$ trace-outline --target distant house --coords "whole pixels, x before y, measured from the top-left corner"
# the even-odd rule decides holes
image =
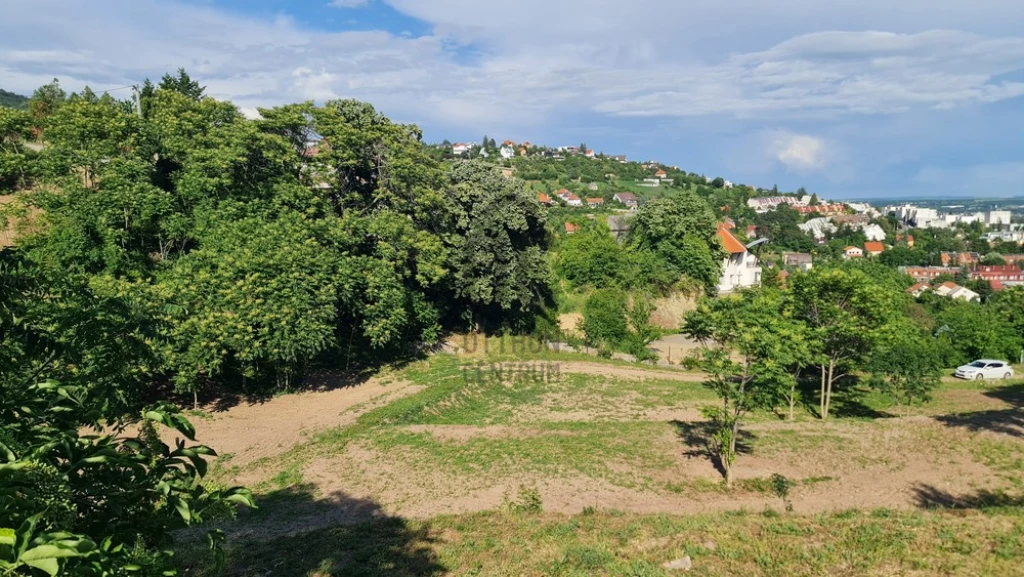
[[[896,234],[895,240],[897,243],[904,242],[908,248],[913,248],[915,243],[913,235],[904,235]]]
[[[632,193],[623,192],[621,193],[617,193],[613,196],[613,200],[622,204],[631,209],[635,209],[638,204],[637,197]]]
[[[596,208],[600,207],[604,205],[604,199],[600,197],[595,197],[593,198],[587,198],[587,203],[590,208]]]
[[[868,256],[877,256],[884,252],[885,248],[884,244],[880,242],[865,242],[865,251]]]
[[[457,143],[453,145],[452,150],[453,154],[458,155],[462,155],[470,151],[470,146],[464,143]]]
[[[749,239],[756,239],[758,235],[757,229],[757,225],[748,225],[746,228],[746,237]]]
[[[981,296],[977,293],[952,282],[946,282],[933,289],[935,294],[956,300],[975,301],[979,301]]]
[[[512,159],[515,155],[515,149],[511,146],[506,145],[501,147],[500,152],[503,159],[508,160]]]
[[[502,146],[515,147],[515,143],[513,141],[509,140],[505,140],[502,145]]]
[[[906,290],[906,293],[909,294],[915,298],[919,298],[922,294],[930,289],[930,285],[926,282],[918,282]]]
[[[620,163],[624,164],[628,162],[627,156],[625,155],[616,155],[610,157],[611,159]]]
[[[655,177],[661,179],[667,178],[667,174],[664,170],[660,169],[659,170],[655,172]]]
[[[723,222],[724,226],[730,230],[735,230],[736,226],[736,225],[735,221],[731,218],[726,217],[722,222]]]
[[[978,263],[981,257],[979,253],[973,252],[940,252],[940,260],[943,266],[970,266]]]
[[[572,223],[567,222],[564,224],[565,234],[573,234],[577,232],[579,228],[578,226]]]
[[[853,246],[849,246],[844,249],[844,258],[849,259],[860,258],[864,257],[864,252],[861,248]]]
[[[585,152],[585,156],[588,158],[595,158],[596,155],[594,150],[590,149]]]
[[[718,284],[718,292],[727,293],[743,288],[759,285],[761,281],[762,269],[756,256],[749,252],[743,243],[738,240],[723,223],[719,223],[717,235],[723,247],[729,256],[723,260],[723,271]]]
[[[931,266],[927,267],[917,266],[910,266],[906,267],[900,267],[900,271],[908,275],[918,282],[928,282],[940,275],[947,274],[952,275],[957,273],[959,269],[951,267],[937,267]]]
[[[583,203],[582,202],[581,198],[577,195],[573,193],[569,193],[564,199],[567,205],[571,207],[581,207]]]
[[[553,202],[552,198],[548,195],[544,193],[539,193],[538,197],[538,201],[542,204],[547,205],[551,205]]]
[[[805,271],[813,269],[813,258],[811,254],[794,252],[785,252],[783,255],[783,264],[788,267],[798,268]]]
[[[1024,272],[1016,265],[981,265],[973,269],[970,273],[971,278],[975,280],[984,280],[990,282],[995,282],[1006,283],[1012,285],[1018,285],[1024,282]]]

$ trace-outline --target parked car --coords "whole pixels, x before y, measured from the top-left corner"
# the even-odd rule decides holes
[[[958,378],[973,380],[994,379],[1008,379],[1014,377],[1014,371],[1011,365],[1005,361],[986,359],[980,359],[966,365],[961,366],[956,369],[954,376]]]

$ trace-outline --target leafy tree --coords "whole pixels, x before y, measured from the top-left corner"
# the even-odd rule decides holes
[[[172,76],[169,72],[163,76],[158,87],[159,89],[177,92],[192,100],[197,101],[203,98],[205,91],[205,87],[200,85],[198,81],[193,80],[183,68],[179,68],[176,75]]]
[[[818,206],[821,204],[818,196],[817,193],[813,193],[810,200],[809,205],[812,206]]]
[[[872,355],[868,367],[871,373],[870,383],[875,388],[894,399],[900,411],[908,411],[913,404],[930,400],[931,394],[940,383],[942,363],[932,339],[920,336],[908,326],[907,330],[893,331],[882,345]]]
[[[726,484],[731,487],[741,421],[750,412],[758,408],[772,408],[783,392],[795,389],[795,377],[791,367],[800,363],[789,344],[800,338],[800,326],[781,316],[772,306],[781,304],[781,297],[776,290],[754,290],[713,300],[705,299],[698,308],[684,316],[683,333],[693,338],[711,342],[712,346],[702,352],[698,365],[709,375],[703,384],[718,395],[722,405],[715,407],[705,407],[704,412],[710,422],[713,446],[725,473]]]
[[[0,108],[7,108],[23,110],[28,108],[29,99],[26,97],[6,90],[0,89]]]
[[[545,224],[545,211],[532,195],[526,192],[521,181],[504,177],[492,168],[476,161],[456,165],[451,172],[454,233],[447,236],[455,297],[465,304],[480,318],[482,314],[499,319],[507,314],[527,311],[534,305],[547,299],[547,264],[545,258],[548,240]]]
[[[721,177],[717,177],[711,181],[711,185],[713,188],[720,189],[725,186],[725,179]]]
[[[173,449],[161,442],[156,425],[166,426],[190,441],[196,440],[192,424],[165,405],[143,412],[139,435],[123,437],[124,427],[118,427],[113,434],[81,435],[83,425],[102,431],[105,423],[86,389],[49,382],[18,387],[3,387],[0,394],[0,567],[5,574],[50,575],[172,574],[170,545],[173,532],[231,512],[236,504],[254,507],[250,494],[241,488],[210,491],[200,483],[207,472],[206,456],[216,456],[211,448],[178,441]],[[224,559],[220,547],[224,537],[220,531],[210,531],[208,540],[220,563]]]
[[[630,330],[626,340],[627,350],[639,361],[654,361],[658,356],[647,347],[661,336],[661,331],[650,322],[650,317],[654,310],[654,305],[646,295],[635,295],[631,306],[627,312]]]
[[[993,252],[984,256],[981,260],[981,264],[986,265],[1005,265],[1007,260],[1000,254]]]
[[[1013,360],[1020,355],[1022,341],[1009,320],[1001,314],[998,308],[973,302],[951,301],[947,299],[942,310],[935,315],[936,335],[957,355],[952,359],[948,359],[947,363],[954,366],[980,358],[993,357]]]
[[[622,342],[629,333],[626,308],[627,302],[627,294],[620,289],[601,289],[593,292],[584,304],[582,324],[581,328],[586,336],[587,342],[593,346],[614,347]]]
[[[676,278],[684,276],[701,285],[707,294],[714,294],[720,277],[725,253],[715,235],[717,230],[714,214],[706,202],[691,191],[657,199],[640,208],[633,222],[631,233],[631,243],[635,251],[650,251]]]
[[[857,270],[828,269],[819,267],[805,273],[799,273],[790,277],[791,295],[795,317],[807,324],[810,339],[815,345],[816,363],[820,370],[820,417],[827,420],[833,389],[836,382],[858,366],[872,350],[882,329],[899,309],[897,293],[891,292],[877,285],[865,274]]]
[[[635,266],[627,249],[612,237],[606,226],[584,226],[577,233],[565,237],[561,242],[554,265],[557,271],[577,287],[611,288],[615,287],[628,288],[637,280]]]
[[[34,119],[38,122],[43,121],[63,105],[67,99],[66,93],[61,87],[58,79],[54,78],[52,82],[41,87],[35,90],[29,101],[29,109]]]

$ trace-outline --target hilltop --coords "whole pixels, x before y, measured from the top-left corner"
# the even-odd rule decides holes
[[[1,89],[0,90],[0,107],[23,109],[27,108],[29,99],[28,97]]]

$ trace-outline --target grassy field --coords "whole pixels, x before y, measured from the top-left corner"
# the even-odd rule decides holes
[[[243,483],[256,489],[261,508],[225,526],[232,540],[229,575],[663,575],[662,562],[690,554],[696,575],[1024,575],[1024,515],[1020,500],[1024,467],[1024,386],[1014,383],[944,382],[932,402],[898,418],[887,398],[850,385],[837,396],[834,419],[824,423],[815,418],[813,396],[791,422],[778,411],[755,412],[744,426],[735,487],[726,489],[708,451],[699,409],[716,401],[695,374],[539,350],[511,350],[494,342],[470,356],[433,356],[369,385],[388,391],[400,384],[411,392],[387,402],[350,407],[348,425],[311,430],[293,445],[276,447],[248,463],[230,456],[215,463],[213,477],[217,484]],[[206,575],[211,569],[185,546],[182,559],[191,571]],[[785,475],[792,487],[784,502],[773,490],[770,475]]]

